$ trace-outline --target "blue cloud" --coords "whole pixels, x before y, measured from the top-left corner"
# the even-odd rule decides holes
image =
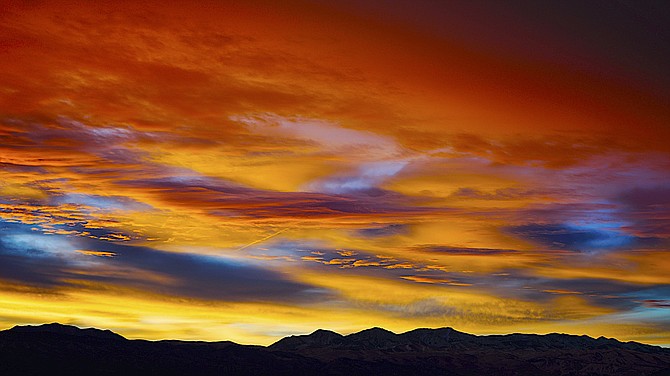
[[[380,183],[398,174],[408,163],[408,161],[400,160],[394,161],[386,161],[369,163],[361,165],[356,171],[348,174],[342,174],[328,177],[324,179],[310,183],[308,187],[309,191],[333,194],[346,194],[363,191],[368,191],[377,189]]]
[[[152,208],[150,205],[136,201],[130,198],[118,196],[107,196],[80,194],[67,194],[53,196],[50,204],[57,205],[70,204],[81,205],[103,210],[124,210],[133,211],[148,210]]]
[[[627,234],[612,228],[596,224],[571,225],[565,224],[530,224],[508,228],[508,232],[514,235],[531,241],[547,248],[576,251],[591,251],[621,249],[633,244],[637,239],[633,236]]]
[[[77,280],[96,281],[109,284],[128,286],[162,294],[211,300],[234,301],[309,301],[325,298],[327,291],[290,280],[280,273],[253,265],[219,257],[185,253],[176,253],[145,247],[68,235],[46,234],[31,229],[33,225],[0,221],[0,229],[3,235],[0,239],[0,279],[10,280],[33,286],[52,288],[67,285]],[[114,258],[102,258],[81,254],[76,250],[89,250],[115,253]]]

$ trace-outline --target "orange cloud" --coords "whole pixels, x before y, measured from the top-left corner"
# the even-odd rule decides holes
[[[76,252],[86,255],[101,257],[113,257],[117,255],[113,252],[97,251],[91,250],[77,250]]]

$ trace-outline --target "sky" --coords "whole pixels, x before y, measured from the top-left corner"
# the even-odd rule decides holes
[[[421,327],[450,327],[475,334],[562,332],[670,345],[670,9],[664,1],[387,1],[253,1],[127,2],[1,1],[0,26],[0,330],[16,325],[54,322],[110,329],[132,339],[230,340],[247,344],[269,344],[286,335],[309,333],[319,328],[348,333],[376,326],[399,332]]]

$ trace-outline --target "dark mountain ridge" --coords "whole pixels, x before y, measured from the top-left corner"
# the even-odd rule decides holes
[[[529,334],[517,334],[479,336],[461,332],[449,327],[435,329],[421,328],[399,334],[380,328],[372,328],[345,336],[331,331],[318,330],[311,334],[286,337],[268,347],[272,349],[292,351],[310,348],[351,349],[368,349],[389,350],[399,348],[407,350],[420,351],[433,348],[466,349],[484,348],[495,349],[582,349],[598,349],[617,348],[633,350],[644,352],[670,351],[659,346],[647,345],[632,341],[622,342],[612,338],[600,337],[596,339],[585,335],[575,335],[554,333],[545,335]]]
[[[372,328],[345,336],[328,330],[318,330],[308,335],[286,337],[267,347],[242,345],[231,342],[163,341],[129,340],[108,330],[85,329],[59,324],[48,324],[37,326],[19,326],[0,332],[0,375],[84,374],[111,375],[159,374],[168,375],[368,375],[380,374],[401,375],[524,375],[610,375],[653,376],[670,375],[670,349],[633,342],[621,342],[615,339],[559,334],[538,335],[524,334],[478,336],[460,332],[451,328],[417,329],[399,334],[380,328]]]
[[[59,324],[60,323],[53,323],[49,324],[45,324],[37,326],[28,325],[24,326],[16,326],[8,330],[9,333],[51,333],[59,335],[65,335],[94,338],[107,339],[125,339],[124,337],[109,330],[104,330],[92,328],[80,328],[75,326]]]

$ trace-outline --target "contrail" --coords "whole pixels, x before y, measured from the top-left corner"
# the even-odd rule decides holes
[[[255,244],[265,241],[274,237],[290,229],[291,228],[287,227],[277,232],[258,240],[252,242],[237,249],[236,251],[240,251],[249,247]]]

